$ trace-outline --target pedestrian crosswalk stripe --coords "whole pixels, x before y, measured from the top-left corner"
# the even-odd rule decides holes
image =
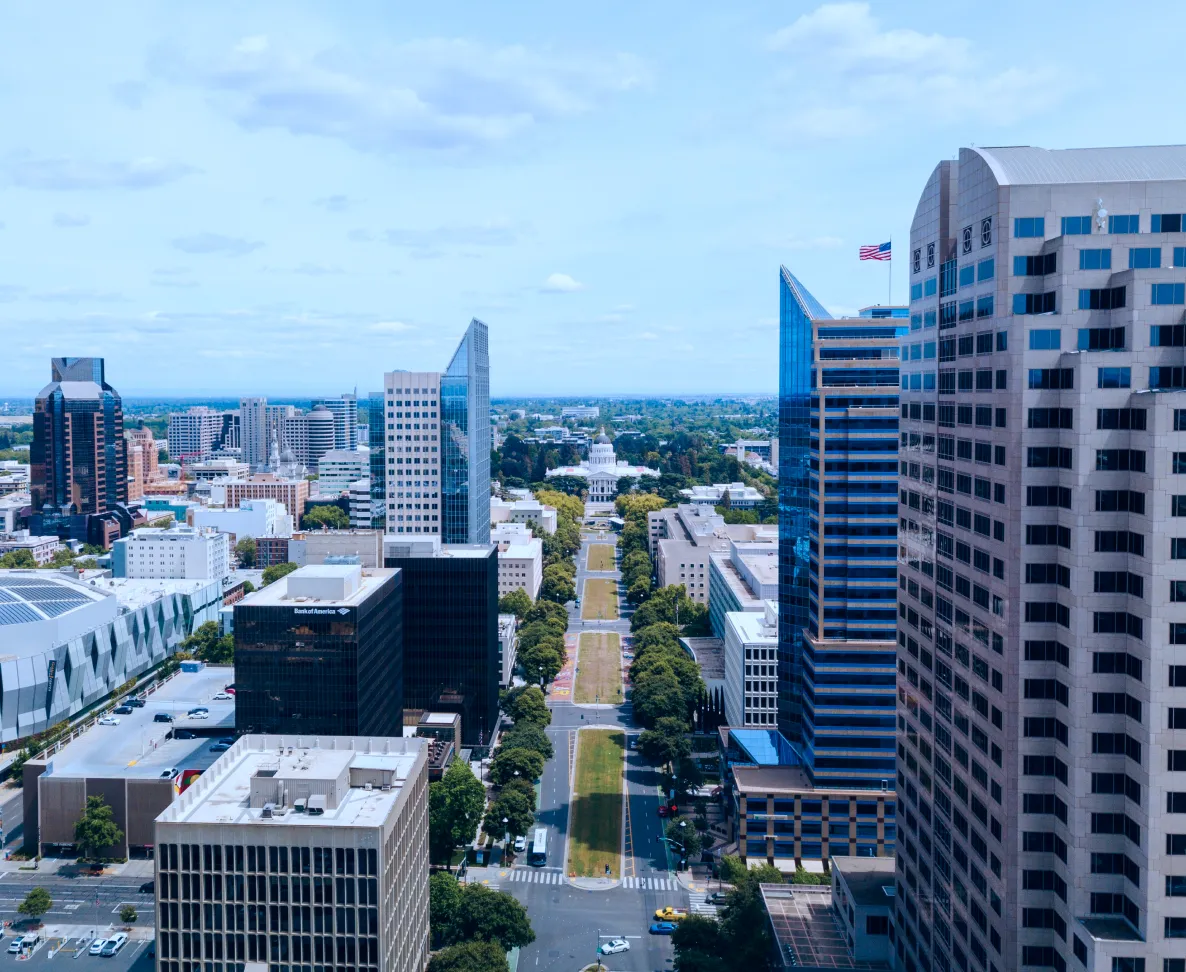
[[[524,869],[513,869],[507,877],[507,880],[523,883],[539,883],[556,885],[562,883],[562,878],[560,872],[529,871]]]
[[[667,891],[676,890],[678,886],[676,880],[665,878],[639,877],[627,877],[623,879],[623,887],[629,889],[659,891]]]

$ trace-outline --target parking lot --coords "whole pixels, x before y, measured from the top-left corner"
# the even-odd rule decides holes
[[[101,968],[105,970],[134,970],[146,972],[155,968],[150,940],[130,940],[117,955],[110,957],[91,956],[87,953],[91,940],[87,938],[72,938],[65,940],[54,938],[42,940],[30,957],[23,958],[7,952],[13,936],[6,934],[0,942],[0,968],[27,969],[61,967],[61,962],[76,960],[81,964],[102,963]]]

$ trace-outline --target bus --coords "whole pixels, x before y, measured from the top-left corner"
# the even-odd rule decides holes
[[[547,859],[547,829],[542,827],[535,829],[527,858],[527,865],[532,866],[545,866]]]

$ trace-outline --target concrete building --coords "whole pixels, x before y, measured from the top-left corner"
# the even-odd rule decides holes
[[[130,679],[165,660],[194,629],[209,620],[217,620],[222,598],[221,584],[214,581],[170,581],[118,580],[105,577],[101,571],[77,574],[39,570],[0,570],[0,642],[4,647],[4,657],[0,659],[0,741],[9,742],[40,732],[96,703]]]
[[[659,586],[682,585],[692,600],[705,605],[709,603],[709,562],[711,547],[683,540],[663,540],[658,543],[658,556],[654,562]]]
[[[543,558],[542,541],[533,538],[527,525],[513,523],[503,523],[491,529],[490,540],[498,547],[498,589],[500,597],[517,589],[523,589],[534,601],[538,596],[542,581]]]
[[[383,534],[379,531],[367,529],[351,529],[347,530],[316,530],[300,531],[293,534],[288,543],[286,560],[302,566],[332,563],[356,563],[365,568],[382,567]]]
[[[697,485],[679,491],[689,503],[713,507],[724,504],[733,509],[751,509],[765,501],[765,496],[756,488],[740,483],[727,484]]]
[[[428,850],[428,740],[413,738],[250,735],[243,737],[156,819],[156,965],[164,972],[219,966],[372,969],[382,972],[422,972],[429,958]],[[231,904],[201,907],[200,880],[226,886]],[[278,903],[268,889],[291,881],[293,891]]]
[[[0,497],[0,533],[10,534],[24,528],[24,520],[27,512],[31,506],[31,494],[27,492],[17,492]]]
[[[125,430],[126,465],[129,501],[140,499],[151,490],[151,484],[163,477],[159,469],[159,452],[164,444],[156,442],[150,429],[144,428]]]
[[[365,570],[359,565],[304,566],[237,602],[234,609],[236,708],[237,728],[248,732],[282,727],[297,728],[317,736],[338,734],[397,735],[401,732],[404,689],[402,579],[398,571],[379,568]]]
[[[239,412],[230,410],[214,410],[204,406],[195,406],[182,413],[170,413],[168,419],[167,442],[169,457],[172,461],[188,464],[210,458],[214,454],[240,449],[240,435]]]
[[[600,414],[600,410],[598,406],[571,406],[563,407],[561,411],[561,417],[565,419],[584,420],[597,420]]]
[[[307,412],[285,417],[283,421],[284,436],[280,451],[290,451],[297,462],[314,471],[318,470],[321,459],[335,447],[336,423],[334,413],[323,405],[318,405]]]
[[[854,960],[852,946],[846,935],[844,926],[836,918],[836,896],[832,888],[821,886],[762,883],[759,888],[775,946],[775,964],[771,967],[782,972],[821,972],[825,970],[860,970],[864,972],[878,972],[892,968],[887,961]]]
[[[321,496],[335,497],[348,490],[351,484],[369,476],[370,462],[369,450],[363,449],[348,450],[334,449],[322,455],[318,468],[317,490]]]
[[[966,148],[934,169],[917,206],[910,239],[911,331],[902,344],[898,629],[900,778],[910,791],[929,785],[928,815],[906,815],[894,917],[898,967],[952,968],[972,955],[995,954],[1002,968],[1170,969],[1186,965],[1186,909],[1176,857],[1182,850],[1186,737],[1178,713],[1186,702],[1179,664],[1186,627],[1179,532],[1186,452],[1182,321],[1186,290],[1186,145],[1051,151],[1034,147]]]
[[[286,448],[285,431],[285,421],[296,415],[295,407],[290,405],[280,406],[268,405],[266,398],[252,397],[240,399],[240,418],[241,458],[256,472],[264,470],[267,465],[272,444],[275,440],[280,449]]]
[[[603,429],[589,447],[588,459],[575,466],[560,466],[547,471],[547,477],[565,476],[584,479],[588,484],[588,502],[612,502],[616,496],[619,479],[625,478],[636,480],[643,476],[659,477],[659,471],[648,467],[631,465],[617,460],[615,452],[609,438]]]
[[[831,857],[832,912],[842,929],[849,948],[849,955],[854,963],[883,963],[887,969],[893,956],[889,933],[889,927],[896,890],[893,858],[836,856]]]
[[[350,526],[355,529],[370,529],[374,520],[373,507],[370,479],[366,477],[349,484],[347,492],[349,510]],[[376,530],[377,534],[382,530]]]
[[[731,726],[738,727],[759,725],[769,727],[777,726],[777,603],[767,601],[761,614],[749,612],[732,612],[725,615],[724,638],[725,677],[724,686],[726,722]]]
[[[500,659],[500,686],[505,687],[510,687],[513,681],[514,668],[517,658],[517,647],[518,643],[517,628],[517,617],[513,614],[498,614],[499,655]]]
[[[19,492],[27,492],[30,488],[30,464],[9,460],[0,461],[0,497]]]
[[[231,480],[221,484],[223,504],[227,508],[240,507],[245,500],[258,499],[273,499],[281,503],[297,525],[304,513],[309,494],[309,483],[303,479],[283,479],[271,474],[262,473],[240,480]]]
[[[360,444],[358,432],[359,422],[359,402],[356,394],[345,394],[331,398],[314,398],[310,404],[314,409],[320,406],[329,410],[334,416],[334,440],[333,451],[356,451]]]
[[[291,536],[294,526],[293,519],[280,500],[269,498],[243,500],[236,508],[194,506],[188,513],[189,525],[200,530],[213,529],[229,535],[233,542],[246,538],[279,537]]]
[[[772,537],[765,535],[766,542],[748,542],[730,539],[729,548],[726,552],[713,551],[709,557],[709,608],[710,622],[714,635],[720,638],[724,638],[724,618],[727,613],[743,611],[762,613],[765,609],[764,602],[778,597],[778,549],[776,532]]]
[[[251,470],[247,463],[231,458],[210,458],[186,465],[185,470],[198,484],[224,479],[240,479],[246,477]]]
[[[534,525],[549,534],[554,534],[557,526],[557,510],[532,498],[507,501],[492,496],[490,503],[490,517],[491,525],[508,522]]]
[[[58,551],[64,549],[64,546],[56,535],[50,536],[32,536],[28,530],[18,530],[10,533],[0,532],[0,556],[22,550],[28,551],[38,566],[49,563]]]
[[[222,582],[231,573],[229,535],[215,530],[176,525],[168,528],[140,528],[112,544],[112,576],[133,579],[190,579]]]
[[[486,544],[490,525],[490,448],[488,331],[485,324],[473,319],[444,373],[395,371],[385,374],[386,408],[386,440],[384,444],[387,522],[387,533],[435,536],[450,544]]]

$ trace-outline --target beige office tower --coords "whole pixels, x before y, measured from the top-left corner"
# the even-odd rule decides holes
[[[426,739],[276,736],[245,734],[156,819],[156,967],[163,972],[259,969],[396,972],[423,972],[429,946],[428,895],[427,743]]]
[[[440,536],[442,527],[441,504],[442,447],[439,412],[441,373],[397,371],[385,374],[385,427],[382,431],[386,462],[386,534],[424,534]]]
[[[892,933],[897,968],[915,970],[1182,972],[1186,967],[1186,384],[1186,146],[1053,150],[1023,147],[966,149],[935,167],[918,204],[907,251],[911,322],[901,345],[898,659],[897,892]]]

